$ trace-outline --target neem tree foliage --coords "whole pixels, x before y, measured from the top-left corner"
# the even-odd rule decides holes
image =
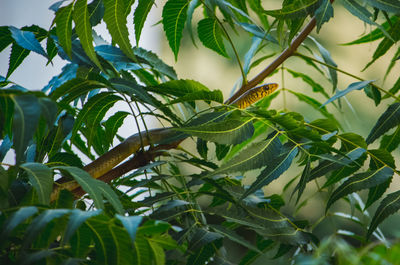
[[[400,0],[323,0],[283,1],[281,9],[269,10],[267,0],[171,0],[155,2],[150,0],[65,0],[53,3],[54,19],[49,31],[35,25],[20,28],[0,26],[0,51],[11,45],[8,73],[0,79],[0,160],[11,150],[16,155],[13,163],[2,163],[0,169],[0,240],[2,264],[234,264],[267,263],[273,257],[300,264],[304,262],[367,264],[376,259],[394,263],[399,254],[398,245],[391,246],[377,226],[400,208],[400,191],[391,186],[392,193],[386,193],[398,171],[392,155],[400,143],[400,76],[392,87],[384,87],[372,80],[364,80],[337,67],[328,50],[309,33],[322,30],[340,5],[371,28],[349,45],[375,42],[379,43],[366,67],[373,67],[375,61],[389,51],[394,55],[387,67],[387,75],[400,58]],[[216,56],[232,57],[241,70],[240,87],[232,96],[224,101],[221,91],[208,88],[197,81],[179,79],[175,71],[154,53],[130,43],[127,25],[133,22],[137,44],[151,8],[162,8],[162,16],[156,26],[163,27],[168,43],[177,59],[184,27],[193,40],[214,51]],[[370,99],[371,109],[383,103],[385,109],[367,136],[345,131],[331,112],[341,108],[342,97],[355,90],[363,90]],[[52,61],[57,55],[66,62],[61,72],[41,91],[31,91],[12,82],[12,73],[32,51]],[[263,96],[259,87],[269,75],[286,72],[312,87],[312,92],[297,91],[285,86],[254,104],[245,106]],[[378,244],[357,249],[336,236],[322,240],[314,228],[329,216],[337,216],[338,234],[364,245],[374,239]],[[280,97],[294,97],[310,105],[320,119],[308,120],[288,106],[283,109],[269,109],[271,101]],[[300,209],[316,196],[325,210],[317,221]],[[263,193],[263,188],[284,175],[290,181],[283,184],[280,194]],[[117,133],[120,126],[129,120],[140,131],[125,140]],[[251,40],[251,45],[242,57],[237,50],[232,33]],[[309,67],[286,69],[281,64],[294,56],[303,60]],[[113,43],[108,43],[96,34],[94,26],[105,22]],[[351,76],[355,80],[344,90],[337,90],[338,72]],[[314,70],[332,83],[329,87],[319,84],[309,75]],[[242,178],[250,169],[259,173],[250,185],[243,185]],[[113,105],[121,101],[130,106],[130,112],[114,110]],[[151,119],[160,121],[160,128],[149,130],[146,124]],[[197,151],[189,151],[179,145],[183,140],[191,142]],[[341,227],[340,219],[353,222],[352,230]],[[282,50],[280,54],[269,55],[267,46]],[[259,74],[251,70],[259,64],[265,67]],[[81,160],[82,155],[93,161],[85,166]],[[317,192],[306,192],[317,183]],[[201,20],[192,20],[194,12]],[[126,20],[133,12],[133,21]],[[191,166],[182,171],[184,164]]]

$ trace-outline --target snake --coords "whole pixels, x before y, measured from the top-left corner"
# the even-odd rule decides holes
[[[244,109],[263,98],[269,95],[275,91],[278,87],[278,83],[268,83],[253,88],[247,91],[234,101],[231,103],[235,105],[240,109]]]

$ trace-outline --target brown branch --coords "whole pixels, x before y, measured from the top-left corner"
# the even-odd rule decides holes
[[[294,53],[300,45],[306,38],[311,32],[314,28],[316,24],[316,19],[312,18],[306,26],[300,33],[282,53],[270,64],[256,76],[247,83],[242,86],[236,93],[225,102],[225,104],[229,104],[239,97],[244,93],[254,87],[260,83],[269,75],[276,69],[287,59],[294,54]]]

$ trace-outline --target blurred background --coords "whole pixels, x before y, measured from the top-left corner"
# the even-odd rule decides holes
[[[160,21],[164,1],[156,1],[158,7],[153,7],[142,33],[140,46],[156,53],[168,64],[174,67],[180,79],[195,79],[211,89],[223,90],[224,98],[228,98],[240,78],[240,71],[235,60],[229,60],[204,47],[197,38],[195,48],[186,28],[185,29],[177,62],[168,45]],[[367,80],[376,80],[376,84],[387,90],[391,88],[400,74],[399,62],[384,81],[385,72],[393,55],[393,51],[380,58],[365,71],[361,71],[370,60],[379,42],[352,46],[340,45],[357,39],[361,35],[372,30],[370,26],[365,24],[342,8],[338,2],[334,4],[335,13],[333,18],[323,26],[319,34],[314,31],[312,35],[329,50],[339,68]],[[342,124],[344,131],[352,131],[366,137],[378,118],[392,101],[388,99],[376,108],[374,102],[363,91],[355,91],[348,94],[347,99],[342,101],[342,110],[336,111],[331,104],[327,106]],[[19,27],[36,24],[48,30],[52,22],[53,12],[47,8],[55,2],[51,0],[0,0],[0,26],[11,25]],[[11,80],[28,89],[39,90],[47,84],[51,77],[58,74],[65,62],[58,58],[54,59],[52,65],[46,66],[46,59],[32,52],[18,69],[10,76]],[[271,108],[300,112],[308,121],[323,117],[320,113],[287,93],[281,93],[273,102]],[[294,79],[290,74],[279,71],[264,82],[275,82],[286,88],[306,94],[311,94],[313,89],[299,79]],[[297,58],[293,57],[285,62],[284,67],[308,74],[318,83],[322,85],[331,96],[333,86],[320,74]],[[320,194],[321,198],[316,196],[300,211],[299,216],[304,216],[315,221],[322,216],[325,206],[321,199],[326,202],[325,194]],[[330,234],[343,226],[355,232],[364,233],[351,225],[342,223],[342,219],[335,217],[327,217],[316,229],[321,235]],[[251,39],[247,33],[239,30],[237,33],[231,32],[233,39],[242,58],[250,47]],[[299,173],[294,166],[280,180],[272,183],[265,191],[268,196],[275,193],[281,194],[283,185]],[[385,234],[390,237],[400,236],[400,227],[396,225],[400,218],[397,214],[385,220],[381,226]],[[10,47],[0,53],[0,75],[6,76]],[[351,83],[359,81],[338,72],[338,89],[343,90]],[[120,135],[128,136],[136,132],[136,127],[126,123]],[[268,44],[264,49],[265,54],[278,53],[284,48]],[[103,23],[95,29],[104,39],[111,40]],[[269,9],[280,8],[281,1],[264,1],[264,7]],[[252,70],[249,75],[249,80],[265,67],[268,63],[263,63]],[[131,14],[128,20],[131,42],[135,44]],[[400,188],[398,176],[395,176],[389,190],[396,190]],[[345,206],[343,211],[350,212],[348,204],[336,203],[332,210]],[[307,186],[308,197],[315,193],[316,188]],[[372,215],[378,205],[374,204],[369,211]],[[318,95],[314,97],[322,103],[326,100]],[[396,164],[399,165],[399,152],[396,151]],[[115,108],[127,108],[122,103]],[[248,182],[256,172],[250,172]],[[196,15],[192,26],[196,29]],[[379,147],[377,143],[370,148]],[[149,127],[157,127],[156,123]],[[13,161],[13,155],[8,157]],[[367,192],[360,192],[365,196]],[[306,53],[303,48],[300,52]]]

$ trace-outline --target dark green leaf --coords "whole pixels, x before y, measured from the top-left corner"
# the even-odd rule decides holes
[[[33,187],[35,188],[39,203],[47,205],[50,203],[50,196],[53,189],[53,174],[50,168],[45,165],[38,163],[26,163],[19,166],[28,174],[29,180]]]
[[[138,47],[141,33],[145,22],[149,12],[154,4],[154,0],[138,0],[138,5],[135,10],[134,15],[135,35],[136,40],[136,44]]]
[[[41,112],[41,107],[39,103],[38,98],[32,95],[28,94],[13,96],[14,104],[13,133],[13,141],[15,149],[16,155],[16,163],[19,164],[24,158],[24,153],[35,132],[39,119]]]
[[[375,80],[366,80],[368,81],[364,81],[356,82],[351,84],[345,89],[341,91],[337,91],[337,93],[323,104],[322,106],[324,106],[331,102],[344,96],[348,93],[355,90],[360,90],[366,87],[372,82]]]
[[[15,43],[13,43],[9,60],[9,65],[6,77],[6,79],[10,76],[23,61],[29,54],[31,52],[28,50],[23,48],[17,44]]]
[[[170,104],[174,104],[182,102],[186,102],[198,100],[208,101],[212,101],[220,103],[223,103],[223,96],[221,91],[219,90],[216,90],[212,91],[199,91],[188,94],[185,95],[174,100],[170,102]]]
[[[86,80],[79,78],[75,78],[66,82],[62,85],[58,87],[50,94],[50,98],[54,100],[58,100],[59,98],[63,97],[60,103],[67,104],[92,90],[108,86],[106,84],[93,80]]]
[[[104,17],[103,18],[107,26],[107,28],[114,42],[118,44],[119,48],[123,51],[124,54],[134,61],[137,61],[133,53],[131,45],[129,41],[129,32],[127,28],[126,17],[124,6],[124,0],[103,0],[104,5],[105,9]]]
[[[12,36],[17,44],[23,48],[32,51],[44,56],[45,58],[49,58],[48,57],[46,53],[42,47],[39,42],[35,37],[35,34],[29,31],[24,31],[14,27],[10,26],[9,29],[11,32]]]
[[[293,1],[287,2],[287,4],[284,3],[282,9],[278,10],[266,10],[265,13],[272,16],[277,17],[292,17],[290,18],[297,17],[306,16],[318,3],[320,1],[316,0],[306,0],[302,1]]]
[[[118,111],[110,117],[103,123],[102,123],[105,128],[106,138],[106,139],[111,145],[113,142],[113,140],[118,130],[122,125],[124,121],[124,120],[129,114],[128,112],[120,111]]]
[[[81,44],[86,54],[96,65],[99,69],[103,69],[98,59],[93,46],[92,27],[89,20],[89,12],[87,4],[87,0],[77,0],[74,6],[73,17],[75,25],[75,29],[78,36]]]
[[[2,228],[2,230],[0,238],[5,239],[10,233],[15,228],[24,221],[38,212],[37,208],[33,206],[28,206],[30,207],[22,207],[17,210],[19,211],[17,211],[10,216],[4,224]]]
[[[135,47],[134,50],[134,54],[145,61],[156,70],[172,79],[177,79],[177,75],[174,69],[170,66],[165,63],[160,59],[158,57],[155,53],[152,52],[139,47]]]
[[[223,237],[223,236],[219,234],[214,232],[210,232],[206,230],[198,228],[194,234],[189,242],[188,249],[192,251],[198,250],[200,248],[214,241]]]
[[[274,180],[278,178],[284,172],[289,168],[294,158],[298,154],[298,149],[296,145],[287,151],[275,158],[271,161],[265,161],[266,167],[260,174],[257,178],[255,182],[250,186],[242,196],[241,199],[245,198],[249,195],[253,193],[257,190],[262,188],[262,187],[266,186]]]
[[[367,3],[374,7],[387,12],[392,13],[400,14],[400,1],[396,0],[366,0]]]
[[[203,44],[205,46],[208,48],[213,50],[219,54],[225,57],[228,57],[223,42],[223,31],[221,30],[217,20],[212,18],[206,18],[199,21],[197,30],[199,38]]]
[[[368,97],[374,100],[376,106],[378,106],[380,104],[381,100],[381,93],[376,87],[372,85],[369,85],[364,88],[364,91]]]
[[[389,187],[392,180],[392,178],[389,178],[388,180],[374,187],[370,188],[368,194],[368,198],[365,204],[364,210],[371,206],[374,202],[381,198],[382,196],[386,191]]]
[[[296,188],[294,189],[293,193],[293,195],[295,191],[298,190],[298,195],[296,200],[296,204],[297,204],[306,186],[307,182],[309,178],[311,166],[311,163],[309,157],[307,160],[306,166],[305,166],[298,184]]]
[[[290,69],[286,69],[292,76],[296,78],[300,78],[311,87],[312,87],[313,91],[313,92],[317,92],[322,94],[327,98],[329,98],[329,96],[325,91],[325,90],[321,85],[317,83],[309,76],[305,74],[298,72],[296,72]]]
[[[394,151],[399,146],[400,142],[400,126],[398,126],[394,133],[390,135],[384,135],[380,143],[380,148],[378,149],[384,149],[390,152]]]
[[[249,249],[260,253],[260,252],[257,248],[244,238],[236,233],[236,232],[225,227],[220,225],[210,225],[210,226],[214,231],[218,233],[224,237],[229,239]]]
[[[61,46],[68,56],[71,58],[72,54],[72,37],[71,39],[72,31],[72,19],[73,7],[73,3],[72,3],[67,6],[61,8],[57,10],[56,15],[55,21],[57,26],[57,34],[58,40]]]
[[[89,13],[89,18],[91,26],[93,27],[100,23],[104,15],[104,6],[102,0],[94,0],[87,6]]]
[[[330,20],[330,18],[332,18],[334,13],[333,8],[329,0],[323,0],[321,4],[315,12],[315,16],[317,23],[317,33],[318,33],[322,25]]]
[[[390,194],[386,196],[386,198],[382,200],[377,210],[376,211],[374,216],[369,227],[366,237],[369,238],[370,236],[380,223],[390,215],[396,212],[400,207],[400,191],[396,191],[396,192]]]
[[[196,81],[192,80],[175,80],[167,82],[166,82],[154,87],[149,87],[150,90],[156,92],[156,93],[172,95],[178,97],[184,96],[184,95],[196,92],[205,91],[210,91],[207,87],[200,83]]]
[[[136,232],[142,220],[142,216],[124,216],[117,214],[116,216],[121,222],[127,231],[132,241],[132,244],[135,240],[136,234]]]
[[[269,34],[263,30],[263,29],[258,26],[254,24],[244,23],[246,22],[239,22],[241,23],[236,23],[246,31],[252,34],[256,37],[263,40],[268,40],[268,41],[273,43],[278,44],[278,41],[270,34]]]
[[[373,187],[378,185],[384,182],[390,178],[394,173],[392,169],[387,167],[381,167],[379,169],[362,173],[356,174],[352,177],[347,180],[334,191],[329,199],[326,208],[326,212],[334,202],[343,197],[347,195],[356,191]]]
[[[392,128],[400,124],[400,103],[395,103],[391,105],[390,105],[386,111],[381,115],[374,127],[373,127],[366,140],[367,144],[369,144],[373,142],[382,135]]]
[[[101,213],[101,210],[91,211],[84,211],[77,209],[73,209],[70,214],[68,223],[65,231],[64,234],[62,243],[64,244],[68,242],[80,226],[88,219]]]
[[[206,160],[207,158],[208,149],[207,145],[207,141],[205,141],[200,138],[198,138],[196,143],[196,147],[198,152],[202,158]]]
[[[185,23],[187,16],[187,12],[189,1],[183,0],[168,0],[164,6],[162,14],[163,20],[162,19],[163,27],[165,32],[171,48],[175,56],[175,60],[177,60],[178,52],[179,52],[180,42],[182,37],[182,33]]]
[[[13,42],[13,37],[12,39],[11,33],[8,28],[8,26],[1,26],[0,29],[0,52],[2,51]]]

